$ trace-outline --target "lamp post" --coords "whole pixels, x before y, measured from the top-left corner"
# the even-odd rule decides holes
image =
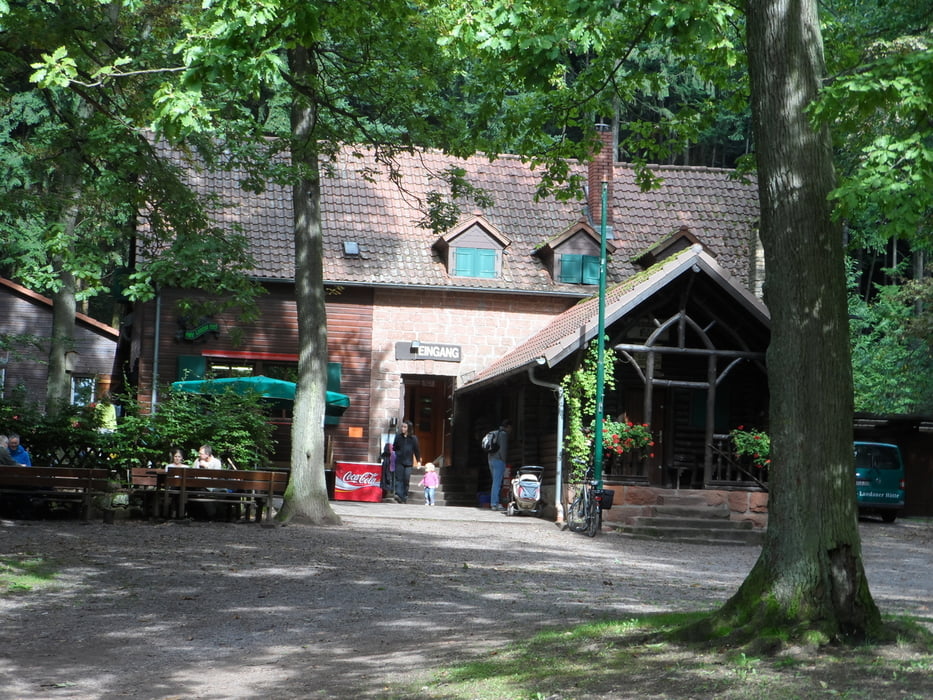
[[[596,401],[594,423],[594,478],[597,483],[597,488],[602,488],[603,444],[603,414],[605,371],[605,361],[604,342],[607,253],[607,200],[608,184],[604,179],[602,183],[601,201],[600,250],[598,306],[597,341],[597,364]]]

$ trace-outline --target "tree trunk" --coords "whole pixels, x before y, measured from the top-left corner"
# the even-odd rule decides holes
[[[872,599],[863,568],[857,521],[852,449],[852,384],[845,285],[842,228],[833,222],[827,196],[835,184],[828,132],[812,130],[805,111],[819,90],[824,67],[816,0],[751,0],[748,4],[748,48],[761,210],[761,237],[766,257],[766,300],[771,311],[772,337],[768,352],[771,404],[772,455],[768,531],[760,558],[742,586],[718,615],[753,637],[768,629],[814,630],[832,640],[863,637],[880,624],[880,615]]]
[[[70,378],[67,366],[67,355],[74,347],[75,320],[76,306],[74,276],[62,266],[59,276],[61,287],[52,294],[52,321],[46,401],[46,412],[50,415],[57,415],[62,407],[70,399]]]
[[[57,415],[62,407],[70,399],[70,378],[67,365],[67,353],[74,350],[76,301],[76,279],[63,256],[54,256],[51,262],[58,271],[58,276],[61,286],[52,293],[52,322],[46,400],[46,412],[50,415]],[[61,216],[61,222],[65,230],[65,240],[73,240],[78,217],[77,177],[71,173],[69,168],[63,168],[58,175],[61,199],[64,204]],[[74,154],[66,153],[65,159]]]
[[[301,168],[300,178],[293,187],[296,299],[299,350],[297,387],[293,416],[291,463],[291,476],[279,520],[285,522],[297,518],[317,524],[331,524],[341,522],[328,501],[324,469],[324,414],[326,399],[327,353],[326,313],[323,283],[323,253],[318,152],[314,134],[315,112],[307,97],[298,92],[291,109],[292,144],[291,155],[293,164]],[[306,49],[298,48],[290,52],[292,75],[299,83],[311,70]]]

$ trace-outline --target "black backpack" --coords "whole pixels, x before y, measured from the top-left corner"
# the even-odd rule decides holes
[[[496,453],[499,449],[499,429],[491,431],[484,436],[481,443],[483,450],[489,453]]]

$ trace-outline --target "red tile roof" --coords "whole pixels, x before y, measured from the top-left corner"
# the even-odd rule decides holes
[[[539,175],[515,156],[505,156],[491,162],[482,155],[462,160],[431,151],[398,157],[404,191],[400,191],[371,157],[354,158],[346,148],[323,179],[324,281],[337,284],[439,287],[588,296],[595,288],[554,282],[533,250],[580,219],[586,203],[534,199]],[[757,223],[758,207],[756,187],[738,182],[730,170],[696,167],[657,166],[654,173],[664,181],[660,189],[642,193],[635,184],[631,166],[617,163],[614,168],[613,208],[615,251],[610,258],[609,282],[618,282],[640,269],[631,260],[662,237],[685,226],[715,255],[719,263],[743,284],[747,278],[749,242]],[[438,235],[416,224],[424,217],[419,205],[431,190],[442,190],[443,182],[432,175],[454,165],[464,168],[471,183],[486,190],[495,202],[480,214],[512,242],[503,258],[502,279],[451,277],[433,245]],[[199,173],[201,187],[219,193],[229,205],[216,215],[220,224],[236,224],[252,239],[256,278],[287,281],[294,279],[294,267],[290,189],[273,184],[260,196],[239,189],[242,172]],[[356,241],[361,251],[359,257],[344,257],[343,242]],[[476,205],[464,204],[463,217],[476,215]],[[379,171],[368,180],[358,173],[364,168]],[[586,166],[578,163],[572,170],[583,174]]]

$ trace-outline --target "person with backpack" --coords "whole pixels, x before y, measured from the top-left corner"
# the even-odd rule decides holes
[[[508,453],[508,437],[511,430],[511,422],[507,419],[503,419],[500,424],[499,429],[490,434],[483,440],[487,455],[490,472],[492,480],[490,496],[490,508],[495,511],[501,511],[505,510],[500,501],[500,497]]]

